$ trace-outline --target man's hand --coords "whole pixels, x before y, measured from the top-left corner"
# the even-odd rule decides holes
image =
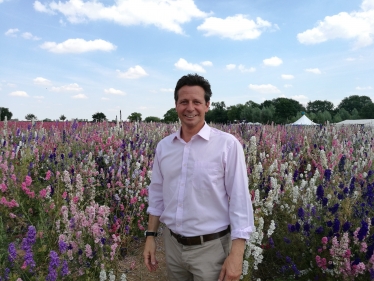
[[[243,256],[244,254],[245,240],[241,239],[236,239],[231,242],[233,242],[230,254],[229,255],[224,262],[224,263],[221,270],[218,281],[234,281],[239,280],[242,273]]]
[[[156,259],[156,245],[155,238],[152,236],[148,236],[146,239],[146,241],[144,251],[143,253],[144,259],[145,264],[149,271],[154,271],[156,270],[158,266],[158,262]]]

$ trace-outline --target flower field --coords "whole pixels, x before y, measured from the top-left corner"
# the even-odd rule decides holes
[[[118,273],[118,262],[126,256],[131,243],[143,235],[147,222],[147,198],[155,149],[158,142],[178,128],[179,124],[147,123],[120,123],[36,122],[0,122],[0,280],[126,280],[126,275]],[[242,280],[374,280],[374,234],[371,226],[374,222],[374,138],[374,128],[353,126],[345,127],[323,126],[319,127],[255,126],[238,124],[234,125],[212,125],[236,136],[243,145],[248,170],[249,186],[255,213],[256,231],[247,242]]]

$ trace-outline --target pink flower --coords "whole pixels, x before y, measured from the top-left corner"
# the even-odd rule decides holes
[[[49,180],[51,176],[51,172],[52,171],[48,170],[45,177],[45,180]]]
[[[2,192],[6,192],[7,188],[8,187],[4,184],[6,183],[2,183],[1,185],[0,183],[0,189]]]
[[[138,197],[134,197],[130,200],[130,204],[132,204],[136,203],[138,199],[136,198]]]
[[[25,183],[26,181],[26,186],[30,186],[32,182],[32,178],[30,176],[26,176]]]
[[[327,237],[323,237],[321,240],[322,244],[327,244],[328,240],[328,238]]]
[[[66,199],[67,195],[67,192],[65,190],[62,195],[62,198],[65,199]]]
[[[45,198],[46,194],[47,194],[47,190],[46,189],[42,189],[41,191],[40,189],[39,195],[41,198]]]

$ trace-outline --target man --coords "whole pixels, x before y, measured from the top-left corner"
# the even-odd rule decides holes
[[[238,140],[232,135],[210,127],[205,122],[205,115],[209,108],[212,93],[209,82],[199,75],[189,74],[181,78],[177,83],[174,94],[176,109],[182,127],[175,133],[163,139],[157,146],[149,192],[149,220],[144,253],[145,264],[150,272],[157,269],[155,236],[161,220],[168,228],[164,232],[165,253],[169,280],[174,281],[226,281],[239,280],[242,270],[243,257],[245,246],[245,240],[249,238],[249,233],[254,231],[253,211],[248,189],[248,181],[243,150]]]

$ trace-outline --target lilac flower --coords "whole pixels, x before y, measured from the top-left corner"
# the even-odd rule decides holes
[[[65,259],[62,263],[61,275],[63,276],[67,276],[69,273],[68,263]]]
[[[285,243],[289,244],[290,242],[291,244],[291,240],[289,238],[285,237],[283,239]]]
[[[29,226],[28,231],[26,238],[23,239],[21,248],[26,252],[24,258],[24,260],[27,266],[30,266],[30,270],[32,270],[32,268],[36,266],[35,262],[33,258],[32,246],[36,241],[36,230],[34,226]]]
[[[274,246],[274,242],[271,236],[269,239],[269,244],[272,248],[276,247]]]
[[[61,253],[65,253],[67,251],[68,247],[68,246],[65,242],[61,240],[60,242],[59,240],[59,249]]]
[[[16,250],[14,243],[10,243],[8,249],[8,255],[9,253],[8,257],[9,261],[13,264],[15,260],[17,255]]]
[[[326,206],[328,202],[328,197],[327,199],[326,197],[322,199],[322,205],[325,206]]]
[[[59,257],[55,251],[51,251],[50,254],[49,275],[48,273],[48,276],[46,278],[47,281],[56,281],[58,276],[57,269],[60,263]]]
[[[295,225],[296,231],[299,232],[301,227],[301,226],[298,221],[297,223],[296,221]]]

